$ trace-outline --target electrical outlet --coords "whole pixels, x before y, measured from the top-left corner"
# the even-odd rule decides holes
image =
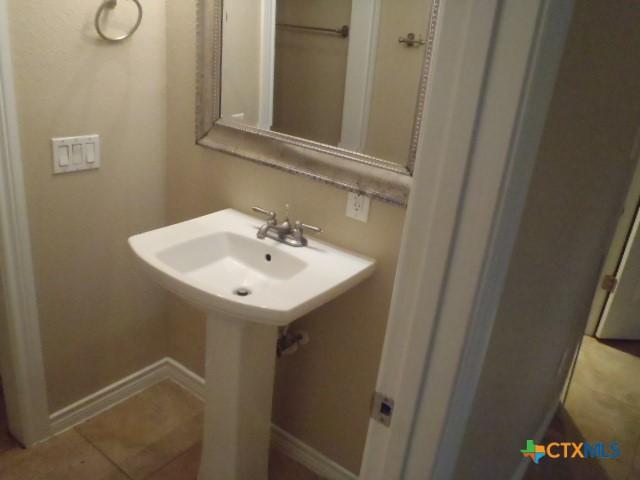
[[[368,221],[370,205],[370,198],[364,195],[352,192],[348,192],[348,197],[346,213],[347,217],[366,223]]]

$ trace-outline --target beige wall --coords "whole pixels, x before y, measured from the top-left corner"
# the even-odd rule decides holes
[[[285,203],[292,204],[292,215],[325,228],[324,239],[374,257],[379,261],[378,270],[372,278],[354,290],[299,321],[294,326],[309,331],[312,341],[296,355],[278,362],[274,417],[279,425],[351,470],[358,471],[365,440],[370,396],[374,387],[385,329],[397,254],[405,210],[376,202],[372,204],[371,218],[367,225],[345,218],[346,193],[329,186],[195,146],[193,93],[195,78],[195,2],[168,2],[168,56],[169,130],[171,134],[168,145],[168,203],[169,221],[175,221],[229,207],[248,212],[252,204],[282,210]],[[170,354],[200,374],[203,370],[204,348],[204,318],[200,314],[176,299],[172,304],[169,324]]]
[[[273,130],[336,146],[340,143],[349,40],[337,35],[324,34],[283,28],[276,28],[276,41],[274,107],[274,117]],[[350,24],[351,0],[309,0],[302,2],[295,0],[277,0],[277,23],[335,28]]]
[[[82,0],[59,0],[52,2],[10,1],[10,19],[27,192],[50,410],[55,411],[163,357],[166,349],[164,297],[136,268],[126,242],[128,236],[164,224],[164,194],[166,117],[165,16],[164,2],[157,2],[145,9],[145,20],[132,40],[115,46],[96,39],[91,20],[99,3]],[[102,169],[53,177],[50,137],[100,133],[102,140]],[[129,18],[112,18],[123,26]],[[122,13],[129,2],[120,2]]]
[[[424,64],[425,46],[410,48],[398,42],[398,38],[412,32],[418,37],[425,39],[432,2],[428,0],[382,0],[372,95],[365,153],[403,165],[407,165],[416,112],[416,100],[422,68]]]
[[[569,347],[574,347],[583,333],[598,278],[600,263],[605,253],[635,165],[631,153],[635,133],[640,117],[640,90],[636,87],[640,73],[640,57],[628,53],[640,51],[640,4],[633,0],[620,0],[613,9],[606,1],[579,0],[526,206],[524,221],[521,226],[492,338],[455,478],[467,479],[508,478],[522,459],[519,450],[538,430],[549,408],[558,400],[569,362],[561,363]]]

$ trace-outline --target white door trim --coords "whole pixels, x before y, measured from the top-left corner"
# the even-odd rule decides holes
[[[275,53],[276,25],[276,0],[261,0],[261,17],[262,21],[261,30],[261,52],[260,56],[261,60],[260,71],[260,102],[258,128],[265,130],[271,130],[273,123],[274,97]]]
[[[0,268],[6,308],[6,317],[0,328],[0,342],[1,370],[8,413],[9,427],[13,435],[27,447],[49,436],[49,422],[39,325],[24,185],[10,46],[7,1],[0,0]]]
[[[352,6],[345,89],[343,109],[341,138],[339,146],[349,150],[361,152],[365,149],[367,136],[372,92],[373,88],[379,27],[381,0],[352,0]]]
[[[442,2],[421,140],[378,383],[378,391],[395,398],[395,410],[390,429],[371,421],[360,477],[369,480],[393,480],[403,478],[451,479],[484,360],[511,253],[518,228],[571,15],[573,1],[532,0],[528,2],[446,0]]]

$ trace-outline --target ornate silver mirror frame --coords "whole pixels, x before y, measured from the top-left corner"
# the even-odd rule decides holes
[[[407,167],[363,154],[276,132],[267,131],[247,126],[225,124],[220,117],[221,109],[222,23],[223,0],[198,0],[197,39],[197,73],[196,140],[199,145],[221,151],[291,173],[305,176],[352,191],[364,194],[397,205],[406,206],[411,186],[413,168],[416,156],[425,103],[440,0],[434,0],[429,21],[425,57],[416,104],[416,112]]]

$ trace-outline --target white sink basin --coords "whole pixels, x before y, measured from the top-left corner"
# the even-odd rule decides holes
[[[273,386],[278,329],[345,292],[372,274],[375,267],[374,260],[333,247],[311,238],[307,247],[295,248],[270,239],[260,240],[255,235],[264,222],[236,211],[228,209],[213,214],[132,237],[128,241],[150,275],[166,288],[207,312],[206,404],[202,461],[199,480],[267,480]]]
[[[129,241],[131,246],[153,277],[166,288],[207,311],[219,311],[238,318],[273,325],[285,325],[340,295],[372,274],[375,266],[374,260],[333,247],[323,242],[310,239],[308,247],[295,248],[270,239],[260,240],[256,238],[257,229],[265,222],[228,208],[216,213],[132,237]],[[247,296],[237,295],[238,289],[243,289]]]

